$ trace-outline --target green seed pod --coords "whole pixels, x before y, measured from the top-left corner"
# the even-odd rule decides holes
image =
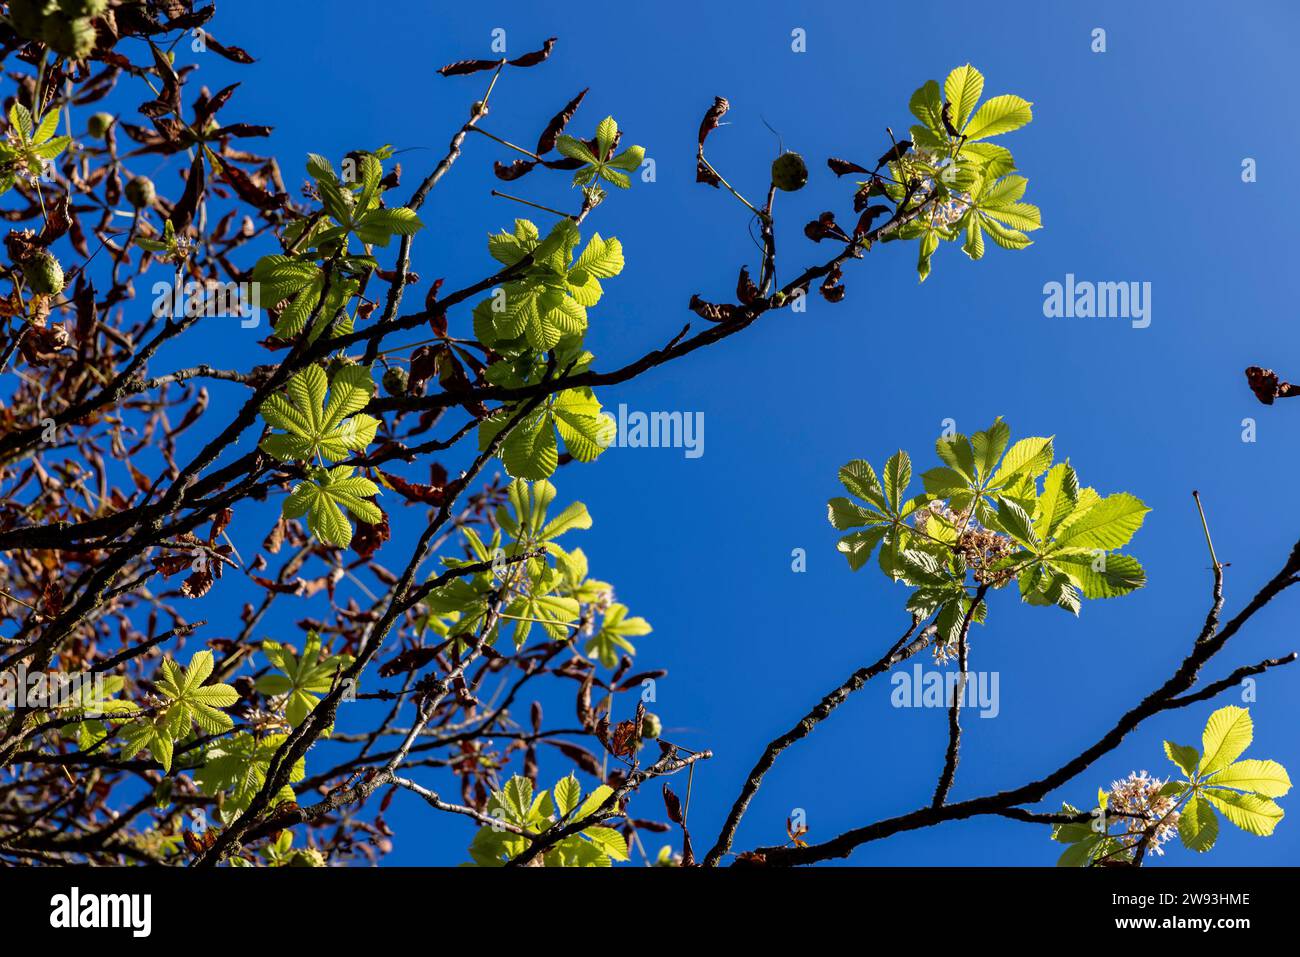
[[[88,122],[88,132],[91,137],[98,139],[104,139],[115,118],[113,114],[106,112],[99,112],[92,115]]]
[[[787,151],[779,156],[772,164],[771,171],[771,182],[779,189],[792,192],[800,189],[806,184],[808,177],[808,169],[802,157],[795,152]]]
[[[382,385],[387,394],[394,397],[405,395],[408,388],[409,378],[406,369],[394,366],[387,369],[382,378]]]
[[[136,176],[129,181],[125,188],[125,194],[128,201],[136,208],[143,208],[152,207],[156,200],[156,189],[153,183],[149,178],[142,176]]]
[[[100,16],[105,12],[108,6],[108,0],[58,0],[58,6],[62,13],[71,18],[93,17]]]
[[[93,52],[97,39],[96,32],[89,18],[67,19],[58,14],[53,14],[45,18],[42,35],[44,40],[49,47],[56,52],[72,59],[83,59]]]
[[[643,718],[641,733],[641,737],[647,739],[654,739],[658,738],[662,730],[662,724],[660,718],[653,713],[647,712]]]
[[[47,295],[56,295],[64,289],[64,274],[61,266],[56,257],[46,250],[40,250],[22,263],[22,272],[27,283],[34,292]]]

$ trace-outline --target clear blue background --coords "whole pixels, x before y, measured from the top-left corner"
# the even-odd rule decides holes
[[[607,369],[664,344],[689,319],[688,296],[728,300],[739,265],[759,266],[747,212],[724,193],[694,183],[694,133],[716,93],[734,106],[709,153],[725,176],[757,202],[780,139],[809,158],[810,186],[778,202],[780,277],[828,255],[801,236],[801,225],[826,208],[848,219],[852,184],[827,172],[827,155],[870,163],[910,122],[908,95],[968,60],[986,74],[986,96],[1011,91],[1034,101],[1034,123],[1008,138],[1046,225],[1024,253],[990,248],[980,264],[945,245],[928,282],[917,285],[914,244],[881,246],[847,269],[845,302],[767,316],[743,334],[599,395],[607,408],[704,412],[705,456],[690,461],[675,449],[619,449],[556,474],[561,501],[584,500],[596,526],[568,538],[655,632],[639,641],[639,666],[669,668],[657,691],[666,737],[717,755],[696,771],[690,814],[698,853],[706,850],[760,748],[857,667],[877,658],[905,627],[904,594],[872,569],[850,574],[824,515],[840,464],[857,457],[881,461],[901,446],[925,469],[944,418],[969,433],[1004,415],[1017,436],[1055,434],[1058,448],[1102,494],[1128,489],[1154,509],[1130,549],[1146,566],[1150,586],[1123,600],[1086,603],[1079,619],[999,593],[972,641],[972,669],[1000,672],[1001,716],[983,721],[968,713],[954,800],[1038,779],[1109,729],[1121,712],[1164,680],[1189,649],[1209,603],[1210,565],[1190,490],[1200,488],[1227,576],[1230,615],[1279,567],[1300,530],[1286,493],[1299,464],[1300,407],[1257,405],[1241,375],[1253,363],[1300,375],[1287,243],[1296,210],[1285,167],[1300,145],[1292,118],[1296,12],[1288,3],[891,4],[661,3],[601,8],[525,3],[220,3],[213,34],[259,57],[249,68],[177,47],[210,88],[243,81],[225,116],[276,125],[270,145],[296,190],[307,150],[332,155],[386,143],[404,149],[402,198],[434,164],[488,77],[439,78],[438,64],[490,53],[490,30],[504,27],[512,57],[561,37],[546,65],[503,75],[484,128],[530,146],[547,118],[584,85],[592,88],[570,131],[587,135],[610,112],[657,163],[657,181],[610,197],[588,226],[623,240],[628,266],[593,313],[588,343]],[[878,679],[778,762],[743,822],[736,849],[783,841],[786,815],[803,807],[815,841],[928,803],[943,757],[946,715],[939,709],[892,709],[889,682]],[[482,239],[526,211],[490,195],[492,160],[514,157],[484,137],[470,137],[465,154],[424,207],[414,263],[425,284],[441,274],[453,289],[491,269]],[[855,864],[1052,864],[1059,851],[1042,827],[985,818],[900,835],[857,850]],[[1161,739],[1196,743],[1208,713],[1239,698],[1228,696],[1154,719],[1042,807],[1067,799],[1090,807],[1098,787],[1137,769],[1168,775]],[[1121,320],[1043,318],[1043,284],[1070,273],[1087,280],[1151,282],[1153,324],[1140,331]],[[459,863],[474,826],[401,793],[386,817],[397,834],[390,863]],[[1300,769],[1295,727],[1300,667],[1260,679],[1251,752]],[[1267,608],[1206,672],[1206,678],[1295,648],[1295,593]],[[1204,859],[1171,844],[1172,863],[1295,864],[1300,834],[1290,812],[1271,840],[1224,827],[1218,848]],[[268,360],[252,333],[216,319],[151,367],[155,374],[199,357],[237,368]],[[206,637],[234,632],[233,611],[256,592],[231,575],[192,614],[212,618]],[[540,172],[501,188],[546,203],[576,204],[565,175]],[[294,621],[326,611],[323,600],[281,601],[258,635],[300,640]],[[400,568],[423,512],[388,501],[399,534],[382,555]],[[247,556],[271,523],[271,508],[240,510],[231,534]],[[245,394],[217,383],[208,422],[215,428]],[[140,165],[169,187],[182,159]],[[571,721],[572,698],[546,698],[551,721]],[[637,816],[663,815],[652,792],[632,805]],[[454,795],[454,781],[426,769],[415,776]],[[339,747],[322,743],[309,756],[309,774]],[[359,706],[339,727],[360,731],[370,716]],[[1259,182],[1241,182],[1242,158],[1257,159]],[[1092,28],[1107,30],[1107,53],[1090,52]],[[791,572],[793,548],[807,549],[807,573]],[[1243,418],[1258,420],[1258,442],[1242,442]],[[807,53],[791,52],[793,28],[807,30]],[[543,785],[568,769],[548,760]],[[453,329],[470,329],[466,310],[452,314]]]

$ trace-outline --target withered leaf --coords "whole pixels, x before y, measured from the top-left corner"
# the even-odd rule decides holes
[[[856,226],[854,234],[855,238],[860,237],[866,234],[870,231],[875,220],[879,216],[890,212],[889,208],[883,205],[878,204],[870,206],[863,210]]]
[[[551,151],[555,146],[559,137],[586,96],[589,89],[585,88],[566,104],[548,123],[538,140],[535,152],[539,155],[543,155]]]
[[[856,163],[838,158],[827,158],[827,165],[836,176],[842,176],[851,173],[859,173],[868,174],[870,171]]]
[[[665,782],[662,789],[664,802],[669,819],[676,824],[682,824],[683,820],[680,800],[670,787],[668,783]]]
[[[504,164],[499,161],[494,161],[493,167],[495,175],[503,181],[513,181],[525,175],[537,166],[537,161],[521,159],[516,159],[508,165]]]
[[[381,521],[374,523],[358,523],[358,528],[353,538],[351,545],[352,550],[363,559],[369,559],[391,537],[391,533],[388,515],[384,513]]]
[[[804,230],[805,235],[814,242],[820,242],[826,239],[833,239],[846,242],[850,239],[837,224],[833,212],[825,211],[820,214],[818,219],[811,221],[805,225]]]
[[[912,145],[911,141],[905,139],[899,141],[895,144],[878,160],[876,168],[877,170],[888,163],[896,161],[908,152]]]
[[[174,227],[178,233],[185,229],[193,219],[206,187],[206,171],[202,151],[197,151],[187,176],[185,190],[173,209],[171,219]]]
[[[619,722],[615,727],[610,748],[611,752],[616,756],[631,756],[635,751],[638,738],[639,726],[633,721],[625,720]]]
[[[1294,397],[1300,394],[1300,385],[1293,384],[1280,380],[1279,376],[1273,370],[1254,366],[1246,368],[1245,373],[1250,388],[1260,402],[1266,405],[1271,405],[1278,398]]]
[[[382,677],[389,677],[402,673],[411,672],[423,667],[436,658],[439,649],[435,647],[422,647],[408,648],[380,666],[377,673]]]
[[[530,52],[508,61],[509,65],[517,67],[531,67],[544,61],[549,57],[558,37],[549,37],[541,49]]]
[[[716,188],[720,186],[721,180],[704,158],[704,147],[705,141],[711,132],[718,127],[722,116],[729,110],[730,105],[727,99],[717,95],[713,104],[706,112],[701,122],[698,133],[697,160],[697,182],[705,183]]]
[[[444,489],[438,486],[415,483],[395,474],[381,470],[377,470],[385,483],[409,502],[414,502],[433,505],[441,505],[444,500]]]
[[[759,299],[759,289],[749,275],[747,266],[743,266],[739,274],[737,288],[737,297],[740,302],[747,305],[751,304]]]
[[[735,306],[730,304],[715,304],[706,301],[693,294],[687,306],[698,315],[709,321],[719,323],[729,321],[734,318],[737,310]]]
[[[436,72],[445,77],[464,75],[495,68],[501,64],[502,60],[470,59],[451,62],[439,68]]]
[[[254,58],[243,49],[237,46],[226,46],[221,43],[210,33],[203,31],[206,47],[226,59],[236,63],[249,64],[255,62]]]

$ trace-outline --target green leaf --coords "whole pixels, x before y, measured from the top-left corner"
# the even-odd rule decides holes
[[[1186,745],[1179,745],[1166,740],[1163,745],[1167,757],[1181,769],[1189,779],[1195,774],[1200,758],[1200,753],[1195,747]]]
[[[997,489],[1006,486],[1011,480],[1025,475],[1035,478],[1048,469],[1054,456],[1051,437],[1029,437],[1018,441],[1007,451],[1000,464],[987,483],[987,487]]]
[[[353,476],[355,469],[348,466],[338,466],[328,469],[322,468],[312,469],[307,479],[295,486],[283,505],[283,515],[287,518],[299,518],[306,513],[310,531],[324,543],[343,548],[351,543],[353,530],[343,509],[359,520],[371,524],[382,521],[383,513],[369,498],[379,493],[379,488],[373,481],[361,476]]]
[[[1202,853],[1210,850],[1216,842],[1218,834],[1218,819],[1209,803],[1200,796],[1194,796],[1186,804],[1180,813],[1179,824],[1179,837],[1186,848]]]
[[[870,558],[873,551],[887,532],[887,527],[879,526],[845,536],[837,542],[837,550],[845,555],[851,570],[856,571],[863,567]]]
[[[314,457],[335,461],[344,458],[349,451],[363,451],[374,439],[379,420],[369,415],[353,415],[369,403],[374,387],[369,368],[358,365],[343,366],[328,383],[328,402],[326,372],[313,364],[289,379],[285,392],[270,396],[260,408],[261,416],[273,427],[285,429],[287,434],[274,434],[264,439],[260,447],[269,454],[284,461],[307,461]]]
[[[610,605],[606,611],[600,630],[586,643],[585,652],[589,655],[595,655],[604,667],[615,668],[620,660],[620,650],[632,656],[636,651],[635,647],[625,639],[648,634],[653,630],[647,620],[640,617],[626,618],[627,606],[616,603]]]
[[[900,450],[886,462],[884,473],[884,494],[890,505],[893,514],[898,514],[901,510],[901,501],[911,478],[911,468],[910,459],[905,451]]]
[[[1253,740],[1253,726],[1248,709],[1233,706],[1228,706],[1215,711],[1208,720],[1203,733],[1203,756],[1200,763],[1200,770],[1204,775],[1225,769],[1241,755]]]
[[[424,226],[415,212],[404,206],[391,209],[373,209],[363,214],[355,225],[355,233],[362,242],[370,245],[387,246],[393,235],[411,236]]]
[[[1146,582],[1145,572],[1135,558],[1121,554],[1108,554],[1100,550],[1085,550],[1072,549],[1065,551],[1053,551],[1050,556],[1050,563],[1062,569],[1090,600],[1122,596],[1144,586]]]
[[[1080,867],[1085,866],[1089,863],[1099,844],[1103,839],[1101,835],[1094,834],[1089,837],[1072,844],[1063,851],[1055,865],[1059,867]]]
[[[626,842],[622,835],[614,829],[602,826],[593,826],[584,830],[582,834],[604,853],[611,858],[622,861],[628,860],[628,854]]]
[[[1259,836],[1268,836],[1272,834],[1277,824],[1285,816],[1283,811],[1273,800],[1254,794],[1210,788],[1203,792],[1203,796],[1218,809],[1236,826],[1252,834]]]
[[[1151,510],[1140,500],[1129,493],[1116,493],[1101,500],[1062,532],[1057,541],[1058,546],[1074,548],[1096,548],[1108,550],[1121,547],[1127,543],[1141,526],[1145,515]]]
[[[936,136],[946,138],[941,118],[943,98],[938,83],[931,79],[912,94],[909,104],[910,111]]]
[[[501,457],[508,473],[513,477],[529,479],[544,479],[553,473],[558,463],[558,446],[549,418],[545,413],[537,413],[517,424],[501,446]]]
[[[948,76],[944,85],[944,96],[951,106],[951,123],[960,132],[973,112],[983,91],[984,81],[982,74],[968,63],[953,70]]]
[[[1039,538],[1045,540],[1051,538],[1062,519],[1073,510],[1078,501],[1079,489],[1077,476],[1068,463],[1058,463],[1049,470],[1044,480],[1042,493],[1039,497],[1035,513],[1034,526]]]
[[[838,474],[839,480],[851,494],[875,506],[883,512],[888,510],[883,490],[877,477],[870,464],[863,460],[854,460],[841,467]]]
[[[602,784],[593,790],[583,802],[575,816],[575,820],[582,820],[593,814],[613,792],[612,788]]]
[[[1216,787],[1220,786],[1253,792],[1268,798],[1282,797],[1291,789],[1291,783],[1287,771],[1280,763],[1270,760],[1248,759],[1231,764],[1212,776],[1209,783]]]
[[[1032,121],[1032,104],[1017,95],[1001,95],[985,101],[971,118],[969,123],[963,131],[968,140],[975,141],[1014,130]]]
[[[567,817],[578,805],[581,799],[581,787],[575,775],[571,774],[561,780],[554,786],[554,798],[558,813],[562,819]]]

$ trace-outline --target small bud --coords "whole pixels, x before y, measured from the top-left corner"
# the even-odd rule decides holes
[[[802,157],[795,152],[787,151],[782,154],[772,163],[771,172],[771,182],[779,189],[792,192],[800,189],[806,184],[808,177],[808,169]]]

